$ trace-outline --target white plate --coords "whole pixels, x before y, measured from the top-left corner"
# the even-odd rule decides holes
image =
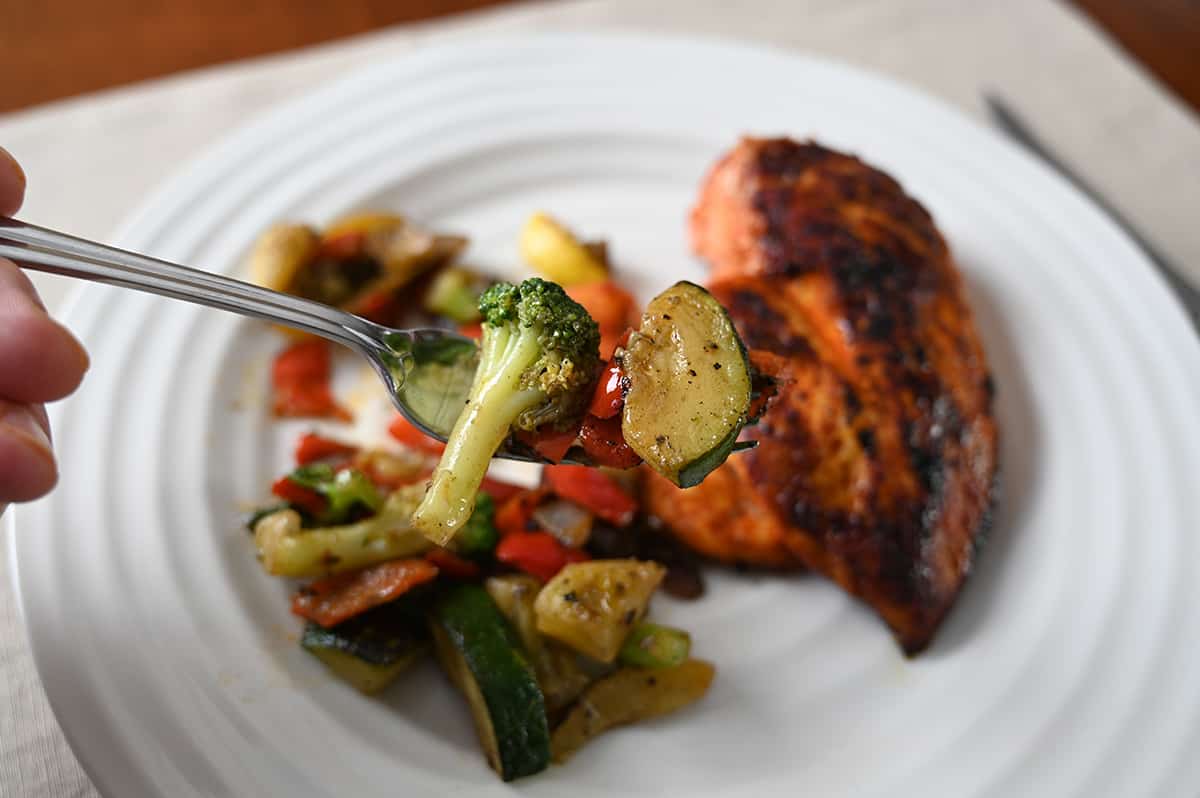
[[[471,261],[515,271],[514,235],[527,212],[544,207],[614,245],[622,276],[642,293],[703,271],[686,249],[684,219],[704,170],[744,132],[816,137],[890,171],[932,211],[962,265],[999,388],[1005,493],[994,534],[963,597],[930,653],[905,662],[880,622],[823,580],[725,576],[698,604],[661,603],[658,613],[693,630],[697,653],[718,663],[718,678],[704,703],[673,718],[608,734],[566,765],[508,787],[487,771],[460,701],[431,668],[419,671],[379,702],[358,697],[297,648],[284,585],[261,574],[238,516],[281,469],[299,426],[271,424],[262,401],[267,355],[277,343],[256,324],[188,305],[92,286],[82,293],[67,318],[91,348],[94,366],[82,392],[54,413],[65,478],[51,499],[13,512],[20,591],[37,662],[54,710],[84,766],[107,796],[253,796],[540,795],[1089,796],[1196,795],[1200,788],[1200,583],[1195,480],[1200,471],[1200,349],[1167,291],[1129,241],[1075,192],[992,134],[915,92],[845,67],[780,53],[681,39],[555,35],[438,47],[365,71],[267,115],[171,181],[123,231],[121,244],[187,263],[235,272],[255,233],[277,218],[321,220],[356,206],[396,207],[435,227],[472,235]]]

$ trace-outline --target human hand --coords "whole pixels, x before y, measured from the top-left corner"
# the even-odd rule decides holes
[[[43,403],[63,398],[77,388],[88,366],[88,358],[82,346],[69,331],[49,317],[28,277],[10,261],[0,257],[0,512],[7,502],[32,500],[48,492],[57,481],[57,469],[52,451],[48,420]],[[25,175],[8,151],[0,147],[0,215],[11,216],[20,207],[25,187]]]

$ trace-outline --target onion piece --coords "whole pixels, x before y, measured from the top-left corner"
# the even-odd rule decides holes
[[[578,505],[566,500],[558,499],[541,505],[534,510],[532,516],[534,521],[545,531],[552,535],[562,544],[571,548],[581,548],[586,544],[590,536],[593,522],[592,514]]]

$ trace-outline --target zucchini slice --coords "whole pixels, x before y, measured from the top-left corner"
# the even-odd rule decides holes
[[[418,616],[391,605],[386,605],[327,629],[311,622],[306,625],[300,645],[319,659],[337,675],[365,694],[374,694],[384,689],[428,650],[428,636]]]
[[[462,691],[469,704],[480,741],[490,765],[506,781],[540,772],[548,766],[550,758],[549,731],[544,699],[533,669],[522,652],[517,636],[488,593],[478,584],[462,584],[450,590],[433,608],[431,628],[438,658],[452,683]]]
[[[621,429],[627,443],[652,468],[682,488],[693,487],[729,456],[747,419],[751,401],[751,371],[745,348],[724,308],[702,287],[682,280],[656,297],[647,307],[640,326],[619,356],[628,381]]]
[[[550,639],[544,638],[537,630],[534,603],[543,586],[535,577],[521,574],[507,574],[488,578],[485,583],[485,588],[500,610],[513,626],[533,667],[543,694],[548,714],[553,717],[575,700],[591,681],[591,677],[580,665],[574,651]]]

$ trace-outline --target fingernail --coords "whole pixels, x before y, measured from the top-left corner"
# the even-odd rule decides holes
[[[72,331],[60,322],[54,321],[63,331],[75,350],[81,372],[86,373],[90,368],[90,357],[85,347]]]
[[[16,175],[23,190],[27,184],[27,179],[25,173],[16,159],[6,150],[0,146],[0,161],[4,162],[5,166],[11,170]]]
[[[85,373],[90,369],[90,357],[86,349],[76,336],[69,330],[67,330],[68,336],[77,351],[77,355],[80,363],[81,371]]]
[[[26,405],[16,404],[8,404],[7,408],[0,409],[0,434],[7,434],[19,438],[29,446],[45,456],[49,460],[53,459],[52,446],[49,436],[32,409]]]

